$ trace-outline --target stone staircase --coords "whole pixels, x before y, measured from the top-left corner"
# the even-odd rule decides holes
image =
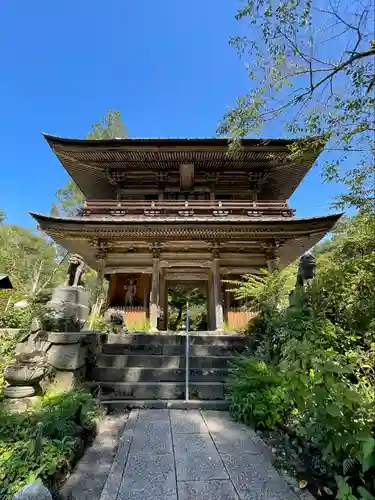
[[[96,363],[89,375],[90,387],[99,387],[99,393],[102,403],[112,408],[132,408],[136,407],[159,408],[202,408],[225,409],[228,405],[225,399],[225,383],[228,373],[229,360],[236,353],[242,352],[250,345],[247,337],[236,335],[219,335],[206,332],[191,332],[189,335],[190,341],[189,374],[189,403],[185,402],[185,385],[186,339],[185,334],[160,334],[156,335],[146,334],[109,335],[107,341],[102,347],[102,352],[97,356]]]

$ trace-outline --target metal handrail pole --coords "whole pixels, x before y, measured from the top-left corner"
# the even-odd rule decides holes
[[[189,331],[189,322],[190,318],[189,313],[189,304],[187,300],[186,305],[186,332],[185,353],[185,402],[189,401],[189,356],[190,352]]]

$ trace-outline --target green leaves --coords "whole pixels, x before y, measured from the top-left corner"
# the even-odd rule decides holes
[[[103,139],[128,138],[128,132],[126,127],[122,120],[120,111],[108,110],[102,121],[97,123],[92,126],[92,131],[87,135],[87,139],[94,139],[99,140]]]
[[[228,381],[228,395],[231,405],[231,410],[238,419],[257,428],[271,428],[281,421],[287,410],[287,406],[284,399],[285,389],[281,384],[282,380],[272,365],[267,365],[260,357],[238,356],[233,363]]]
[[[361,499],[359,500],[375,500],[375,496],[373,495],[366,489],[362,486],[359,486],[358,488],[358,492],[361,496]]]
[[[321,167],[323,175],[327,180],[345,183],[346,187],[337,201],[341,205],[374,210],[373,177],[375,173],[372,152],[374,145],[375,118],[373,111],[375,104],[373,90],[374,83],[373,58],[375,54],[375,47],[371,38],[373,18],[368,4],[355,1],[347,13],[344,5],[336,2],[323,9],[312,5],[311,0],[292,1],[288,0],[247,0],[237,13],[236,19],[245,23],[250,35],[236,36],[231,39],[231,45],[235,47],[240,57],[246,59],[246,71],[251,66],[249,91],[238,98],[236,104],[226,112],[218,128],[218,133],[232,137],[232,150],[238,150],[240,139],[250,134],[259,134],[268,124],[283,123],[285,133],[304,137],[323,136],[330,152]],[[307,153],[306,144],[296,145],[302,153]]]
[[[14,494],[28,483],[39,481],[48,482],[56,472],[63,468],[69,471],[71,457],[78,443],[77,439],[78,435],[77,430],[84,426],[93,428],[94,420],[100,413],[91,395],[80,391],[71,392],[46,396],[41,403],[24,413],[16,414],[9,414],[0,408],[0,496],[2,500],[11,500]],[[35,457],[35,437],[40,427],[43,427],[43,438],[40,444],[40,453]],[[77,415],[81,407],[83,419],[79,426],[76,421]]]

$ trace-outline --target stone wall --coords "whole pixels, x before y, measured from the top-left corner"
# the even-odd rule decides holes
[[[70,390],[78,386],[87,379],[87,374],[95,364],[97,355],[101,350],[102,343],[105,339],[105,334],[87,331],[75,332],[50,332],[38,331],[28,336],[16,346],[15,359],[4,369],[4,377],[7,383],[3,394],[10,399],[17,399],[39,395],[51,390],[61,391]]]

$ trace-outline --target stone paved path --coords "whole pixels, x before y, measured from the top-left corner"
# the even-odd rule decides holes
[[[132,410],[123,431],[116,454],[99,500],[297,500],[298,498],[271,464],[261,440],[248,428],[233,421],[227,412],[180,410]]]

